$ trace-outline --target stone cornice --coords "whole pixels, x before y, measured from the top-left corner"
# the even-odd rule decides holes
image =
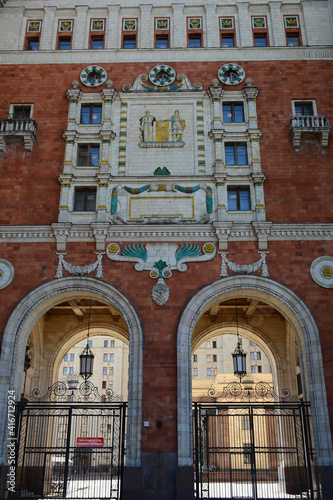
[[[268,222],[243,224],[228,222],[216,222],[212,224],[195,224],[187,225],[183,224],[163,225],[114,225],[107,223],[96,223],[84,225],[66,224],[57,223],[50,226],[0,226],[0,243],[15,242],[37,243],[56,242],[64,248],[67,242],[99,242],[99,249],[106,243],[120,240],[129,241],[211,241],[220,244],[220,249],[226,249],[228,242],[235,241],[258,241],[261,250],[269,241],[333,241],[333,224],[276,224]]]
[[[65,53],[61,51],[0,51],[0,65],[31,64],[76,64],[97,64],[146,62],[151,64],[153,53],[153,60],[162,60],[166,63],[196,61],[216,61],[218,65],[221,61],[221,48],[204,48],[198,49],[183,48],[179,49],[170,49],[166,51],[157,49],[139,49],[132,51],[113,49],[105,49],[99,53],[89,50],[72,50]],[[223,49],[223,61],[255,61],[300,60],[333,60],[333,47],[317,46],[319,47],[297,47],[293,48],[285,47],[265,47],[265,50],[253,47],[241,48]]]

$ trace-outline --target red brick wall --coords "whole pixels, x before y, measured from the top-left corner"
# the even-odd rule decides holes
[[[300,152],[295,152],[290,141],[288,123],[292,112],[291,99],[316,99],[318,114],[325,114],[333,123],[333,111],[331,82],[332,78],[331,71],[325,62],[309,61],[240,62],[246,72],[246,78],[251,78],[260,90],[257,105],[260,129],[264,132],[260,141],[262,164],[262,170],[269,175],[264,187],[267,219],[274,222],[331,222],[333,207],[329,201],[332,196],[332,181],[333,141],[331,137],[329,148],[323,150],[315,143],[303,143]],[[2,66],[2,76],[7,85],[1,96],[10,103],[34,103],[34,116],[38,122],[37,141],[31,154],[24,153],[22,148],[7,148],[7,153],[0,154],[0,224],[48,224],[57,220],[60,186],[56,176],[62,172],[65,144],[61,134],[66,128],[68,104],[65,92],[73,80],[79,80],[79,74],[84,65],[34,65],[33,72],[30,65]],[[148,73],[155,63],[130,64],[103,64],[116,89],[120,91],[124,83],[134,83],[134,79],[141,73]],[[185,73],[192,82],[200,81],[205,88],[209,87],[221,64],[212,62],[193,63],[171,63],[177,73]],[[85,92],[89,91],[85,86],[81,86]]]
[[[170,289],[170,299],[165,306],[159,307],[152,301],[151,290],[156,281],[149,278],[148,271],[140,272],[135,271],[133,263],[112,262],[105,257],[103,262],[104,280],[119,290],[133,303],[141,319],[144,333],[143,370],[143,420],[149,415],[154,423],[159,419],[163,420],[162,429],[157,429],[153,426],[149,429],[143,428],[143,442],[142,451],[155,451],[176,452],[177,429],[177,373],[176,336],[180,317],[189,300],[203,287],[219,279],[221,259],[218,254],[212,261],[201,263],[190,263],[185,273],[174,271],[172,276],[167,282]],[[279,282],[293,290],[309,307],[318,325],[321,336],[324,366],[326,378],[331,421],[333,425],[333,328],[329,312],[331,307],[330,291],[315,284],[310,277],[309,268],[314,259],[323,255],[333,255],[333,242],[306,242],[269,242],[269,253],[267,261],[271,279]],[[55,252],[55,245],[45,243],[7,244],[1,245],[1,257],[9,259],[15,268],[15,276],[10,286],[0,291],[0,303],[7,305],[0,308],[0,331],[3,332],[9,316],[16,304],[30,291],[54,278],[58,261]],[[67,261],[74,264],[88,264],[95,261],[95,245],[86,243],[76,244],[70,243],[67,247]],[[237,263],[251,263],[258,259],[257,248],[254,243],[230,243],[228,258]],[[153,433],[155,439],[150,439]]]

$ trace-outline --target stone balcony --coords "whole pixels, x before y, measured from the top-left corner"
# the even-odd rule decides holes
[[[300,149],[301,140],[311,139],[315,138],[319,138],[321,147],[323,148],[327,147],[328,143],[329,135],[331,129],[328,118],[326,116],[312,115],[293,115],[289,121],[290,129],[290,135],[293,145],[295,149]]]
[[[5,144],[23,144],[24,148],[27,152],[31,152],[34,144],[36,140],[36,136],[37,124],[34,118],[27,118],[23,119],[0,119],[0,152],[5,150]]]

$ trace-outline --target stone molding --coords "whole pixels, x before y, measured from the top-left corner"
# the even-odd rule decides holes
[[[287,47],[265,47],[265,50],[253,47],[247,48],[243,48],[223,49],[224,60],[257,61],[300,60],[329,60],[333,59],[333,49],[324,46],[312,48],[300,47],[291,49]],[[0,51],[0,64],[7,65],[24,64],[22,65],[37,64],[57,64],[62,65],[75,63],[84,65],[95,62],[96,57],[95,52],[87,50],[79,50],[62,54],[61,51],[41,51]],[[140,49],[126,52],[126,63],[144,62],[151,63],[152,53],[155,60],[162,60],[166,63],[195,61],[216,61],[219,66],[215,69],[218,71],[221,59],[221,48],[201,48],[200,50],[187,48],[184,50],[170,49],[166,51],[156,49],[148,50]],[[116,63],[124,63],[124,54],[121,50],[104,49],[102,53],[98,55],[99,64]]]
[[[298,241],[302,240],[311,241],[333,241],[333,224],[276,224],[269,222],[236,223],[228,222],[215,222],[207,224],[192,224],[188,226],[184,225],[171,224],[158,226],[149,224],[142,226],[131,224],[117,226],[104,222],[87,224],[56,223],[49,226],[0,226],[0,243],[11,242],[57,242],[57,251],[65,251],[66,242],[88,242],[95,241],[98,246],[97,251],[104,251],[104,244],[117,240],[128,241],[134,241],[143,239],[151,241],[205,241],[209,240],[215,243],[219,242],[219,250],[227,250],[228,241],[259,241],[259,250],[266,250],[268,241]]]

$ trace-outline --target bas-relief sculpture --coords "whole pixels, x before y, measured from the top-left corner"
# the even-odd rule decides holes
[[[182,138],[186,125],[185,121],[181,118],[179,110],[176,110],[169,120],[157,120],[148,109],[140,119],[140,124],[139,128],[140,132],[140,146],[142,143],[167,144],[170,146],[168,147],[183,145]]]

